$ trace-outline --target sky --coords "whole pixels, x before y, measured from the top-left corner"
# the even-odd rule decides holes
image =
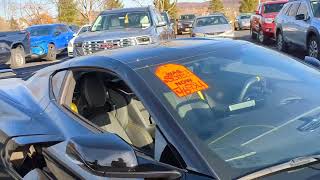
[[[5,7],[4,6],[10,2],[14,2],[22,4],[28,0],[0,0],[0,16],[3,17],[7,14],[10,14],[10,12],[7,12],[3,9],[8,9]],[[124,4],[125,7],[134,7],[139,6],[139,3],[137,3],[133,0],[122,0]],[[136,0],[139,2],[143,4],[144,5],[151,5],[153,0]],[[178,0],[178,2],[202,2],[206,0],[204,0]],[[46,2],[48,1],[40,0],[34,0],[40,2],[42,2],[40,1]],[[54,12],[48,12],[51,13],[54,15],[57,14]],[[55,7],[51,8],[51,9],[55,9],[53,8]],[[53,11],[55,10],[51,10]],[[6,2],[8,3],[5,3]]]

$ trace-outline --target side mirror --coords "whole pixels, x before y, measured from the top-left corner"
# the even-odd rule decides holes
[[[93,171],[98,174],[101,173],[101,176],[117,178],[140,178],[142,179],[147,178],[174,179],[181,177],[181,173],[175,170],[153,163],[155,161],[149,161],[137,155],[132,147],[121,138],[114,134],[108,133],[102,134],[94,134],[74,137],[70,139],[67,143],[66,148],[66,155],[73,160],[74,163],[86,169]],[[147,162],[144,164],[140,163]]]
[[[313,57],[307,56],[305,56],[304,61],[305,62],[310,65],[317,68],[320,68],[320,61],[317,59]]]
[[[164,22],[159,22],[157,25],[157,27],[162,27],[167,25],[166,22],[162,21]]]
[[[305,15],[306,14],[299,14],[295,16],[296,20],[306,20],[307,19]]]
[[[56,36],[58,36],[62,33],[58,31],[53,34]]]

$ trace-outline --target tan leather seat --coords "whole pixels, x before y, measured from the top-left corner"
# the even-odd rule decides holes
[[[118,135],[128,143],[132,143],[126,132],[112,112],[113,108],[107,93],[106,89],[102,80],[95,74],[85,74],[82,80],[82,96],[85,100],[87,105],[85,109],[81,114],[93,123],[103,129],[109,132],[114,133]]]

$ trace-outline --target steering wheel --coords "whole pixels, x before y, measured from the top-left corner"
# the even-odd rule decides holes
[[[262,78],[258,76],[254,77],[253,77],[249,79],[245,82],[244,87],[242,89],[239,97],[238,100],[239,104],[241,102],[243,102],[247,99],[245,98],[248,92],[253,85],[258,83],[261,84],[262,88],[263,89],[265,89],[266,87],[266,83],[265,79]],[[262,93],[263,93],[263,90],[262,90],[261,89]]]

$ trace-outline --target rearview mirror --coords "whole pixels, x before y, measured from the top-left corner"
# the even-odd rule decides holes
[[[108,133],[102,134],[94,134],[74,137],[70,139],[67,143],[66,148],[66,154],[69,158],[73,159],[73,162],[83,168],[88,169],[101,176],[117,178],[150,178],[171,179],[175,179],[181,177],[181,173],[176,170],[171,169],[157,164],[147,160],[137,155],[132,147],[121,138],[114,134]],[[138,164],[146,161],[148,163],[142,164]]]
[[[159,22],[157,25],[157,27],[162,27],[167,25],[166,22],[162,21],[163,22]]]
[[[310,65],[317,68],[320,68],[320,61],[317,59],[313,57],[307,56],[305,56],[304,62],[305,62]]]

